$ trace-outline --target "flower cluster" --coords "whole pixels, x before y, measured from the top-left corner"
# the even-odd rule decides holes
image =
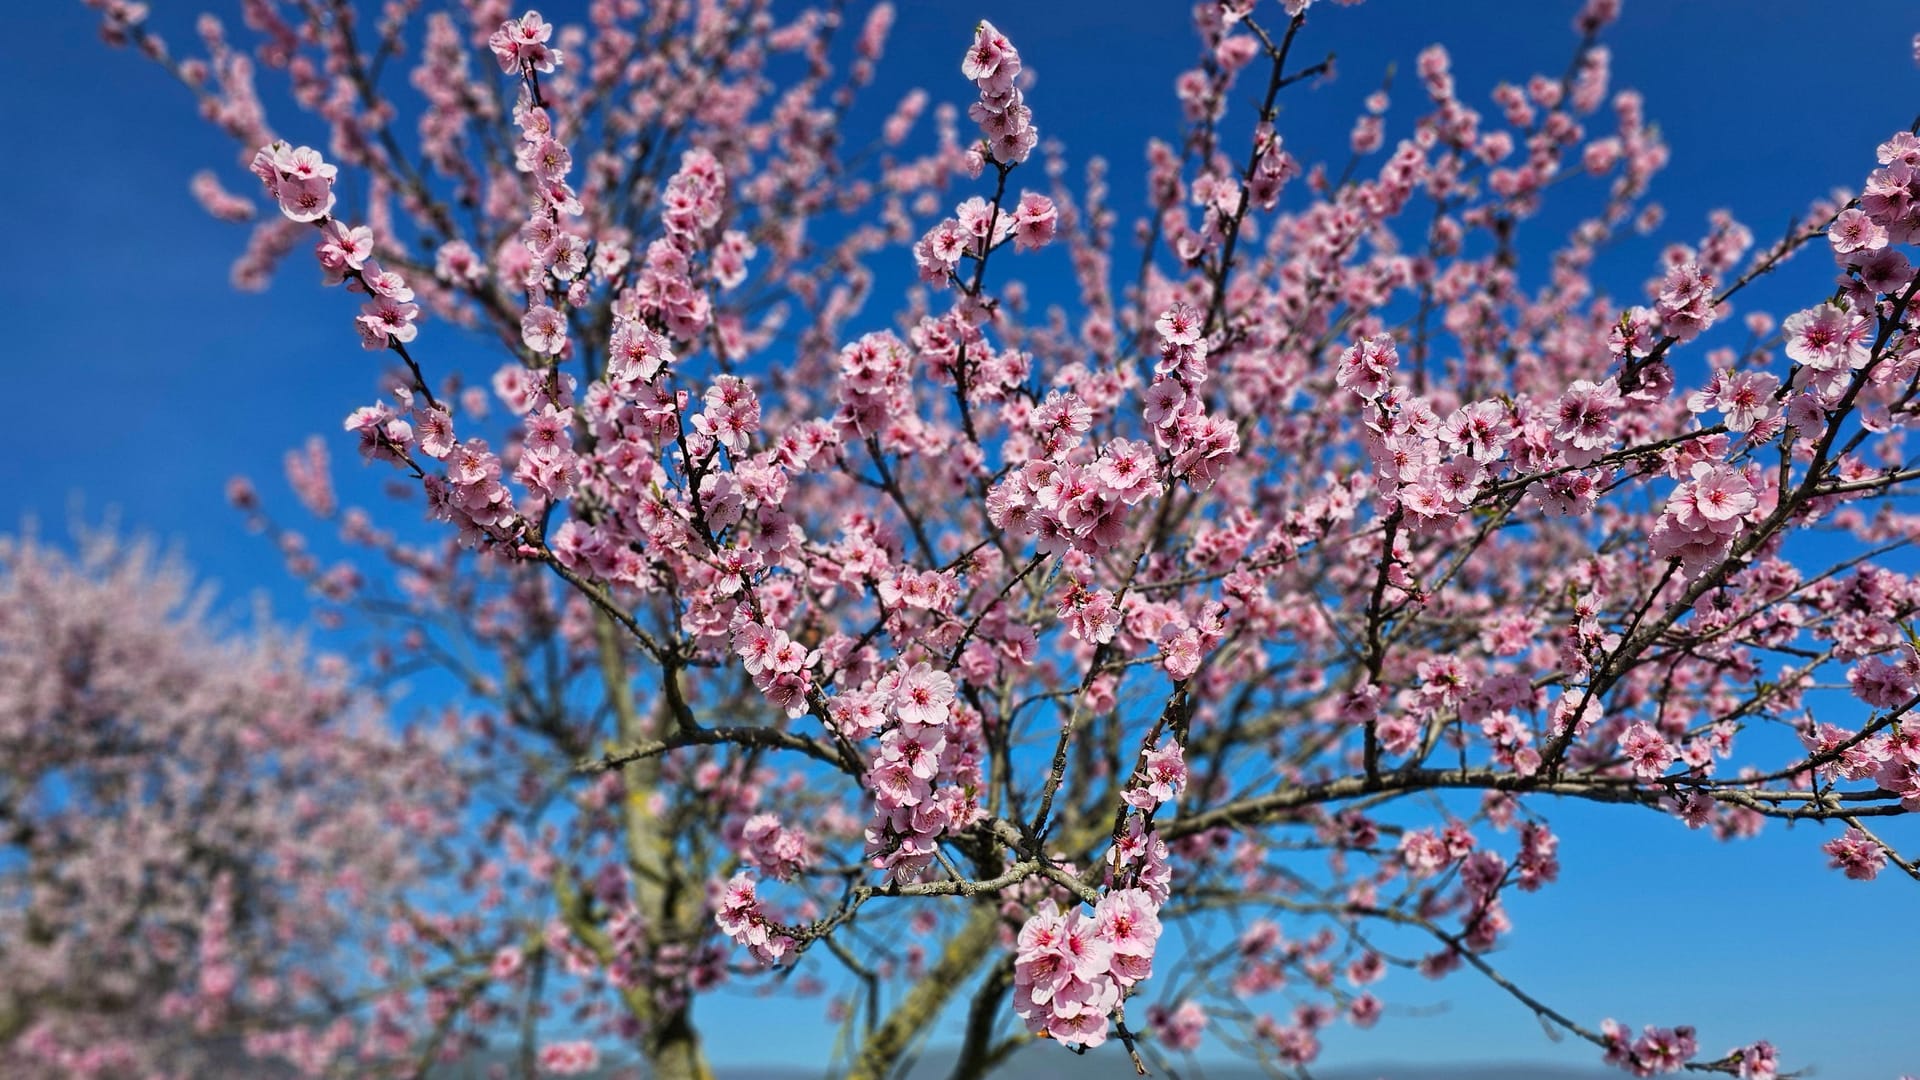
[[[1156,1036],[1172,1050],[1191,1051],[1199,1047],[1209,1019],[1204,1007],[1189,998],[1171,1011],[1156,1005],[1149,1012],[1149,1021]]]
[[[1688,480],[1676,485],[1648,542],[1654,555],[1664,559],[1677,559],[1690,577],[1704,572],[1723,557],[1751,514],[1762,504],[1756,492],[1756,477],[1747,470],[1702,461],[1692,465]]]
[[[911,411],[911,353],[905,343],[888,330],[866,334],[841,349],[838,355],[838,411],[834,419],[837,427],[857,438],[878,434],[893,420]]]
[[[1639,1037],[1634,1038],[1625,1026],[1609,1018],[1602,1025],[1602,1032],[1607,1044],[1605,1059],[1607,1063],[1621,1068],[1639,1077],[1677,1072],[1699,1052],[1693,1027],[1684,1026],[1668,1029],[1647,1025]]]
[[[981,259],[1011,239],[1017,251],[1031,251],[1043,247],[1053,239],[1058,220],[1058,209],[1047,196],[1027,191],[1011,211],[975,195],[956,207],[955,215],[932,227],[914,246],[913,254],[923,281],[940,287],[956,279],[963,258]]]
[[[553,29],[535,12],[529,12],[520,19],[504,22],[489,42],[504,71],[521,73],[525,80],[512,114],[521,136],[514,149],[514,168],[528,176],[534,194],[516,240],[505,240],[496,260],[502,277],[525,290],[528,304],[520,322],[521,341],[535,357],[567,356],[571,347],[566,317],[558,303],[581,307],[587,298],[586,283],[590,245],[586,238],[563,226],[563,219],[580,216],[585,208],[567,178],[573,164],[572,155],[560,139],[553,116],[533,90],[535,72],[555,70],[561,60],[560,53],[545,46]]]
[[[667,181],[662,198],[665,235],[649,244],[629,297],[639,313],[662,324],[675,338],[696,340],[707,327],[712,316],[711,298],[696,276],[695,259],[711,248],[710,264],[720,285],[731,287],[745,274],[745,261],[754,250],[743,234],[730,230],[718,231],[726,210],[726,176],[717,158],[702,148],[684,153],[678,171]]]
[[[1039,551],[1049,554],[1072,550],[1095,554],[1111,549],[1127,533],[1128,511],[1161,492],[1163,468],[1149,445],[1124,438],[1110,441],[1095,454],[1083,445],[1083,437],[1091,422],[1091,413],[1075,394],[1052,395],[1033,414],[1033,428],[1050,455],[1029,460],[994,486],[986,503],[993,524],[1018,540],[1037,536]],[[1080,614],[1083,605],[1075,601],[1069,609]]]
[[[1777,1080],[1779,1073],[1777,1052],[1770,1042],[1763,1040],[1746,1047],[1735,1050],[1730,1056],[1738,1060],[1737,1076],[1742,1080]],[[1910,1076],[1901,1080],[1913,1080]]]
[[[1884,244],[1920,244],[1920,136],[1910,132],[1898,132],[1876,149],[1877,160],[1882,167],[1869,173],[1858,209],[1867,216],[1868,249],[1881,248],[1880,235],[1884,232]],[[1835,242],[1835,251],[1839,253],[1840,244]]]
[[[1492,466],[1506,456],[1508,445],[1517,435],[1515,419],[1506,403],[1488,400],[1466,404],[1442,419],[1426,399],[1409,396],[1394,382],[1400,356],[1391,335],[1376,334],[1357,341],[1345,351],[1335,374],[1336,383],[1370,406],[1371,414],[1364,432],[1364,442],[1380,481],[1392,483],[1396,501],[1410,527],[1418,530],[1439,528],[1453,521],[1473,503],[1491,477]],[[1586,384],[1576,384],[1569,394],[1578,394]]]
[[[715,920],[720,929],[739,945],[749,949],[762,964],[776,964],[794,948],[794,940],[780,929],[763,908],[757,895],[755,883],[750,875],[741,872],[728,881],[715,908]]]
[[[523,420],[524,434],[513,477],[530,491],[549,501],[559,501],[571,494],[580,477],[578,458],[573,447],[574,408],[557,406],[551,402],[534,411],[530,411]],[[554,378],[550,373],[541,378]]]
[[[1137,775],[1135,784],[1129,788],[1124,797],[1128,804],[1138,809],[1145,810],[1174,801],[1188,778],[1183,748],[1177,741],[1170,741],[1164,745],[1148,751],[1143,758],[1143,766]]]
[[[1780,385],[1779,377],[1764,371],[1730,371],[1715,369],[1707,385],[1690,395],[1687,402],[1690,410],[1697,413],[1718,409],[1728,430],[1741,433],[1758,431],[1750,437],[1753,442],[1765,442],[1778,432],[1776,391]]]
[[[829,707],[836,728],[850,737],[864,737],[884,727],[868,768],[867,783],[874,796],[874,814],[865,831],[868,863],[895,881],[918,881],[932,864],[940,837],[972,825],[984,812],[980,804],[982,751],[978,717],[956,702],[956,686],[951,676],[922,663],[888,672],[865,690],[836,695]]]
[[[438,519],[454,524],[467,542],[473,543],[516,516],[512,494],[502,481],[502,463],[483,438],[471,438],[458,443],[447,455],[445,477],[429,476],[425,483],[429,511]]]
[[[337,175],[337,167],[325,162],[318,151],[306,146],[293,147],[284,142],[277,141],[259,149],[252,160],[251,169],[260,178],[270,195],[277,200],[284,216],[297,223],[317,222],[329,215],[335,203],[333,185]]]
[[[1691,340],[1711,326],[1718,314],[1713,302],[1715,282],[1711,274],[1694,262],[1687,262],[1669,269],[1656,298],[1655,309],[1663,332],[1681,341]]]
[[[1336,372],[1336,383],[1369,403],[1376,402],[1390,389],[1398,362],[1398,352],[1392,337],[1384,334],[1371,336],[1356,342],[1344,352]]]
[[[1038,134],[1031,122],[1031,113],[1016,82],[1022,70],[1019,54],[1010,41],[989,22],[982,20],[977,26],[973,43],[962,60],[961,72],[981,90],[979,100],[969,109],[969,114],[980,126],[986,140],[986,152],[991,159],[1004,165],[1025,162],[1038,142]]]
[[[733,454],[740,455],[747,451],[750,439],[759,430],[762,416],[759,400],[748,381],[736,376],[721,374],[703,396],[704,411],[693,416],[690,422],[696,433],[709,442],[696,445],[690,442],[690,448],[695,457],[704,457],[711,444],[717,444]]]
[[[760,872],[777,880],[790,880],[805,870],[812,863],[812,854],[805,830],[785,826],[775,814],[759,813],[747,819],[741,828],[740,849],[744,860]]]
[[[1209,376],[1208,315],[1180,300],[1161,314],[1154,326],[1162,341],[1154,379],[1144,395],[1144,413],[1157,446],[1170,454],[1170,475],[1187,480],[1194,489],[1206,490],[1240,448],[1239,434],[1230,417],[1207,412],[1199,389]]]
[[[518,19],[505,21],[488,39],[488,45],[500,65],[502,72],[516,74],[529,70],[541,73],[551,73],[563,62],[562,51],[547,46],[554,28],[544,20],[538,11],[529,10]]]
[[[1841,835],[1822,845],[1822,850],[1830,856],[1830,867],[1844,872],[1845,876],[1854,880],[1873,880],[1886,865],[1885,850],[1859,829],[1850,827]]]
[[[820,662],[819,650],[809,650],[778,629],[771,629],[751,621],[744,621],[732,633],[733,647],[758,690],[772,703],[784,709],[790,717],[806,713],[813,683],[810,669]]]
[[[1642,721],[1636,721],[1628,726],[1619,739],[1620,750],[1629,763],[1635,776],[1644,781],[1658,780],[1671,767],[1677,756],[1672,747],[1653,725]]]
[[[1024,924],[1018,936],[1015,957],[1014,1008],[1032,1033],[1087,1047],[1098,1046],[1108,1038],[1109,1019],[1130,986],[1152,975],[1152,960],[1161,931],[1157,900],[1138,888],[1112,891],[1101,897],[1090,917],[1076,907],[1064,913],[1049,899]]]
[[[1787,339],[1786,355],[1800,366],[1795,375],[1795,386],[1810,391],[1825,406],[1835,405],[1845,392],[1852,374],[1867,364],[1872,327],[1870,321],[1831,303],[1827,303],[1787,316],[1781,328]]]
[[[1920,811],[1920,732],[1910,725],[1861,737],[1861,733],[1830,723],[1810,724],[1800,735],[1809,753],[1827,760],[1821,773],[1854,781],[1871,780],[1881,790],[1899,799],[1905,808]],[[1896,683],[1901,692],[1879,699],[1881,708],[1900,711],[1915,704],[1914,675],[1910,663],[1891,668],[1876,659],[1867,659],[1855,668],[1881,669],[1880,677]]]
[[[1171,896],[1171,879],[1170,850],[1166,842],[1148,822],[1144,813],[1128,813],[1124,830],[1106,854],[1109,886],[1122,885],[1143,889],[1156,905],[1163,903]]]
[[[365,349],[378,350],[403,346],[417,336],[415,322],[421,313],[413,290],[401,274],[386,270],[372,260],[374,241],[371,228],[347,226],[330,215],[336,202],[332,189],[337,167],[325,162],[317,151],[277,141],[257,150],[250,167],[280,204],[283,215],[292,222],[317,224],[323,234],[316,255],[328,285],[348,281],[350,289],[370,295],[355,323]]]
[[[539,1047],[538,1064],[542,1072],[558,1075],[573,1075],[595,1072],[599,1065],[598,1047],[593,1042],[582,1040],[550,1043]]]

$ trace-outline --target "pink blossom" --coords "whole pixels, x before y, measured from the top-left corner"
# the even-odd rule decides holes
[[[1155,325],[1155,329],[1164,340],[1173,345],[1192,345],[1201,341],[1202,319],[1201,313],[1183,303],[1176,303],[1173,307],[1162,313]]]
[[[1697,413],[1716,408],[1725,413],[1725,424],[1730,431],[1743,432],[1751,430],[1756,423],[1772,415],[1776,403],[1774,395],[1781,382],[1776,375],[1762,371],[1743,372],[1716,372],[1706,388],[1689,396],[1688,407]]]
[[[1336,376],[1338,384],[1369,401],[1377,400],[1386,391],[1398,360],[1397,352],[1391,336],[1379,335],[1355,343],[1344,352]]]
[[[1620,750],[1630,763],[1636,776],[1643,780],[1655,780],[1663,776],[1675,759],[1673,749],[1661,735],[1645,722],[1635,722],[1629,726],[1619,739]]]
[[[903,723],[931,726],[937,726],[945,722],[955,697],[954,681],[946,673],[932,670],[923,662],[904,674],[895,693],[895,712]]]
[[[552,73],[563,60],[560,51],[547,47],[553,29],[537,11],[529,10],[518,19],[504,22],[489,38],[488,45],[498,61],[503,72],[514,73],[526,67],[541,73]]]
[[[1832,868],[1842,870],[1850,880],[1873,880],[1886,865],[1886,854],[1881,847],[1856,828],[1848,828],[1843,835],[1827,842],[1821,848],[1831,857],[1829,864]]]
[[[539,1049],[538,1059],[541,1071],[557,1075],[568,1075],[592,1072],[598,1068],[599,1062],[598,1049],[592,1042],[584,1041],[547,1043]]]
[[[521,338],[529,349],[539,354],[556,355],[563,351],[567,344],[567,329],[564,317],[554,308],[542,305],[530,309],[521,320]]]
[[[1867,340],[1870,329],[1866,321],[1845,312],[1831,304],[1823,304],[1818,307],[1797,312],[1786,319],[1781,327],[1787,338],[1786,352],[1789,357],[1817,371],[1843,371],[1864,366],[1868,359]]]

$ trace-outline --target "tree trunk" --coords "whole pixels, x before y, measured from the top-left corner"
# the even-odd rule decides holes
[[[663,1017],[656,1014],[654,1026],[643,1040],[643,1052],[648,1062],[650,1080],[713,1080],[714,1075],[706,1060],[700,1039],[691,1019],[690,1005],[684,1005]]]
[[[653,797],[659,782],[660,761],[655,757],[628,763],[621,771],[625,792],[622,806],[629,867],[633,878],[633,899],[655,947],[668,941],[691,945],[698,941],[700,928],[691,924],[701,917],[701,890],[680,873],[668,828],[653,812]],[[640,1046],[654,1080],[712,1080],[713,1076],[691,1016],[690,1001],[668,1009],[644,987],[625,996],[629,1011],[644,1028]],[[642,719],[636,706],[624,657],[626,642],[611,617],[596,610],[596,634],[602,678],[617,721],[617,737],[623,746],[658,736]],[[663,715],[658,726],[672,722]],[[670,670],[662,678],[677,677]]]
[[[927,1029],[974,972],[993,955],[998,943],[1000,917],[994,900],[990,898],[976,904],[966,923],[949,940],[939,962],[920,979],[896,1008],[866,1039],[846,1080],[887,1080],[898,1066],[913,1040]]]

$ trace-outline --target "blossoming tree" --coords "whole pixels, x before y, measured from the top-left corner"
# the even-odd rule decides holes
[[[1920,475],[1903,443],[1919,394],[1920,142],[1899,117],[1860,155],[1858,195],[1820,203],[1769,244],[1726,215],[1664,253],[1640,297],[1615,297],[1592,270],[1612,238],[1660,224],[1647,193],[1668,152],[1633,91],[1611,89],[1604,32],[1619,4],[1588,0],[1565,73],[1499,86],[1487,111],[1458,96],[1445,49],[1425,50],[1394,142],[1383,88],[1331,163],[1304,163],[1285,142],[1277,103],[1332,69],[1306,52],[1310,1],[1207,0],[1192,8],[1201,59],[1176,84],[1187,128],[1147,147],[1150,204],[1123,244],[1098,161],[1077,186],[1027,98],[1022,54],[989,23],[956,30],[966,114],[908,95],[872,139],[842,124],[880,58],[892,10],[879,4],[844,45],[839,8],[786,12],[760,0],[594,0],[577,28],[490,0],[359,9],[343,0],[245,3],[250,48],[204,17],[199,58],[175,56],[129,0],[92,0],[109,36],[169,67],[237,144],[271,204],[234,273],[248,287],[309,242],[326,281],[356,295],[358,341],[389,360],[381,394],[345,427],[446,530],[445,548],[409,548],[350,513],[346,531],[398,571],[398,596],[318,565],[284,532],[298,569],[347,608],[396,611],[394,657],[454,670],[507,721],[475,729],[473,750],[523,774],[512,798],[533,832],[501,833],[492,873],[514,872],[545,917],[525,949],[487,941],[494,1007],[446,1015],[474,1033],[515,1018],[531,1040],[554,984],[582,1021],[543,1039],[544,1068],[584,1069],[624,1042],[664,1077],[708,1075],[690,996],[723,980],[815,978],[845,1022],[852,1076],[889,1075],[940,1015],[964,1016],[955,1076],[981,1076],[1033,1038],[1108,1054],[1123,1071],[1212,1041],[1284,1070],[1314,1062],[1325,1025],[1378,1019],[1377,982],[1396,969],[1481,976],[1626,1071],[1779,1075],[1769,1043],[1701,1048],[1690,1029],[1571,1017],[1505,977],[1489,954],[1511,931],[1505,900],[1556,878],[1552,806],[1571,799],[1672,816],[1708,836],[1746,836],[1776,817],[1823,824],[1825,854],[1848,877],[1920,873],[1884,820],[1920,809],[1920,660],[1910,628],[1920,589],[1900,560],[1920,524],[1902,501]],[[1798,311],[1743,314],[1744,342],[1721,343],[1742,289],[1795,255],[1828,265]],[[1561,188],[1597,196],[1534,283],[1521,280],[1516,235]],[[282,139],[254,85],[258,68],[281,73],[326,150]],[[1038,311],[1017,274],[1064,248],[1069,303]],[[207,172],[193,186],[216,217],[252,220],[257,205]],[[310,509],[338,515],[313,452],[293,472]],[[487,647],[477,668],[437,646],[425,623]],[[1853,705],[1810,715],[1817,681],[1845,679]],[[490,341],[482,385],[461,372]]]
[[[408,908],[442,871],[442,838],[459,813],[462,788],[429,734],[398,735],[349,690],[334,662],[311,663],[297,640],[268,633],[245,640],[217,636],[184,570],[143,547],[91,533],[72,556],[31,536],[0,539],[0,953],[8,972],[0,991],[0,1071],[23,1078],[202,1074],[229,1053],[271,1054],[298,1064],[324,1064],[397,1025],[360,1007],[391,991],[387,957],[402,951],[385,928],[431,918]]]

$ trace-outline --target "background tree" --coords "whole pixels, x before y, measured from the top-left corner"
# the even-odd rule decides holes
[[[1145,1059],[1213,1037],[1283,1071],[1313,1062],[1325,1024],[1380,1016],[1371,984],[1392,968],[1476,972],[1627,1070],[1776,1074],[1764,1041],[1704,1055],[1690,1030],[1570,1018],[1504,977],[1489,956],[1510,928],[1502,896],[1554,880],[1557,842],[1546,817],[1562,799],[1655,810],[1727,838],[1780,818],[1833,824],[1824,849],[1849,876],[1918,871],[1877,822],[1920,806],[1912,584],[1904,434],[1920,372],[1909,252],[1920,229],[1920,142],[1892,116],[1857,197],[1824,201],[1767,247],[1728,215],[1664,254],[1639,304],[1615,298],[1592,269],[1615,237],[1660,224],[1647,187],[1668,154],[1634,93],[1609,87],[1608,1],[1586,4],[1563,72],[1500,87],[1488,114],[1459,99],[1444,49],[1421,54],[1414,118],[1390,146],[1383,88],[1330,164],[1301,163],[1278,130],[1281,93],[1332,66],[1302,59],[1307,2],[1198,4],[1199,63],[1177,85],[1189,127],[1148,152],[1152,198],[1124,276],[1098,163],[1077,190],[1038,133],[1018,50],[982,22],[959,64],[978,92],[967,118],[938,109],[932,144],[911,137],[926,97],[905,99],[872,146],[843,154],[840,120],[880,54],[890,9],[877,7],[835,67],[838,9],[777,15],[766,4],[592,4],[585,29],[479,2],[428,13],[402,115],[382,80],[409,51],[410,8],[368,17],[344,2],[246,7],[261,44],[243,52],[204,19],[205,60],[173,58],[130,4],[100,0],[109,34],[169,66],[230,133],[275,205],[235,274],[251,285],[309,235],[327,279],[365,296],[354,329],[395,363],[380,398],[347,426],[475,555],[417,554],[367,534],[409,580],[437,571],[410,601],[493,648],[467,684],[545,751],[586,758],[577,777],[539,770],[505,813],[565,800],[534,847],[501,841],[553,918],[540,954],[565,957],[595,1034],[629,1037],[668,1076],[703,1073],[684,993],[722,977],[707,916],[758,965],[841,967],[854,1075],[896,1072],[942,1011],[970,997],[957,1075],[981,1075],[1034,1035]],[[1835,274],[1784,320],[1750,311],[1732,339],[1734,296],[1808,245],[1832,255]],[[255,63],[285,71],[293,100],[325,122],[326,153],[278,140],[254,91]],[[1588,205],[1536,284],[1523,284],[1516,235],[1557,192]],[[498,340],[513,358],[477,391],[419,325],[426,312]],[[1043,312],[1003,267],[1048,245],[1066,249],[1072,281]],[[545,984],[522,950],[497,965],[533,1033]],[[255,213],[209,175],[196,186],[220,217]],[[590,1063],[592,1043],[548,1042],[549,1068]],[[882,292],[869,265],[904,270],[908,253],[920,284]],[[1857,700],[1816,720],[1809,708],[1834,684]],[[406,652],[456,670],[415,635]],[[526,691],[537,645],[547,685]]]
[[[243,636],[209,618],[211,593],[195,589],[180,563],[105,532],[85,532],[71,554],[30,534],[0,540],[0,955],[8,974],[0,988],[0,1070],[16,1076],[187,1075],[251,1051],[309,1065],[353,1053],[378,1061],[382,1040],[408,1047],[416,1036],[413,1016],[391,1010],[362,1025],[372,1003],[406,1000],[418,987],[398,974],[407,965],[392,927],[432,927],[433,882],[444,871],[444,839],[460,819],[462,784],[449,771],[436,732],[392,729],[374,702],[351,689],[339,658],[311,656],[301,640],[264,622]]]

